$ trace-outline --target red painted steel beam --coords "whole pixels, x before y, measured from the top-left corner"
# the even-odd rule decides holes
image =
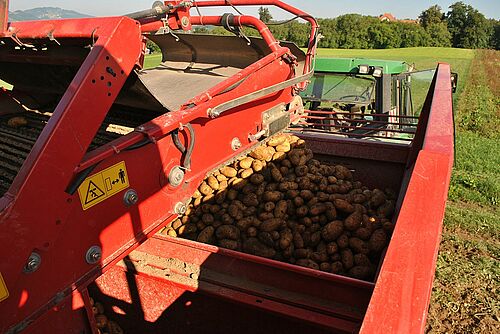
[[[8,27],[8,18],[9,4],[9,0],[0,0],[0,32],[7,31]]]
[[[2,211],[0,217],[0,250],[8,255],[0,263],[0,270],[12,296],[0,304],[0,332],[8,328],[37,310],[43,313],[43,307],[50,307],[47,300],[31,298],[37,291],[31,291],[38,282],[29,279],[29,275],[23,274],[23,268],[31,252],[35,250],[43,254],[60,238],[67,218],[72,210],[73,197],[64,191],[74,176],[73,171],[85,155],[89,145],[126,80],[143,55],[142,37],[138,23],[128,18],[116,17],[117,18],[24,22],[15,23],[11,27],[20,41],[38,39],[47,40],[50,32],[57,39],[72,37],[94,38],[95,44],[63,96],[13,183],[9,191],[2,199]],[[27,299],[28,304],[19,307],[19,296],[22,290],[31,297]],[[49,284],[37,289],[41,293],[55,288]],[[113,68],[117,74],[115,78],[107,72],[107,68]],[[24,280],[30,283],[21,287],[16,286]],[[57,290],[62,290],[65,286],[57,286]]]
[[[431,106],[423,148],[418,155],[390,244],[361,330],[364,334],[383,333],[424,333],[441,236],[445,209],[454,156],[454,140],[453,135],[454,129],[450,66],[446,64],[440,64],[436,74]]]

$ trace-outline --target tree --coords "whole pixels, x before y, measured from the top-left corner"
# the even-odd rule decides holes
[[[433,24],[438,24],[442,22],[444,20],[445,16],[440,6],[436,5],[434,5],[421,13],[419,17],[422,26],[425,28]]]
[[[498,20],[491,20],[492,29],[492,33],[490,41],[490,47],[493,49],[500,50],[500,21]]]
[[[490,22],[485,17],[485,16],[471,6],[467,5],[462,2],[458,2],[451,5],[447,17],[448,28],[452,36],[453,46],[463,48],[486,48],[490,46],[490,42],[493,29]]]
[[[260,20],[265,23],[268,23],[273,20],[273,18],[268,8],[264,7],[260,7],[258,11]]]
[[[453,4],[449,7],[450,11],[447,13],[446,17],[448,28],[452,38],[452,45],[455,47],[463,47],[462,42],[464,35],[464,31],[467,24],[467,19],[468,13],[472,8],[471,6],[467,5],[462,2],[458,2]]]
[[[435,23],[428,26],[426,30],[429,35],[429,39],[428,46],[437,47],[452,47],[451,39],[451,35],[448,29],[446,22],[442,22],[440,23]]]

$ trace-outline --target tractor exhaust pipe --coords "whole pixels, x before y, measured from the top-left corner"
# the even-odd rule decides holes
[[[9,0],[0,0],[0,33],[5,32],[7,31],[8,27],[8,14],[9,4]]]

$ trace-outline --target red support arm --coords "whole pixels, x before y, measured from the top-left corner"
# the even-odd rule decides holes
[[[8,16],[9,0],[0,0],[0,24],[1,32],[7,31],[8,27]]]

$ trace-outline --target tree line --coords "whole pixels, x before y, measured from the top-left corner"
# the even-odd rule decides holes
[[[479,49],[484,48],[500,49],[500,21],[487,18],[475,8],[462,2],[456,2],[450,6],[448,12],[443,12],[442,8],[436,5],[425,10],[420,14],[418,23],[395,22],[383,22],[379,18],[354,14],[343,15],[332,19],[318,19],[323,37],[319,42],[319,47],[328,48],[353,49],[378,49],[416,47],[449,47]],[[280,40],[287,40],[293,42],[302,47],[307,46],[308,38],[310,29],[308,24],[295,21],[281,24],[273,19],[268,9],[261,6],[259,10],[260,19],[268,24],[275,37]],[[195,30],[200,33],[225,34],[231,34],[222,27],[208,28],[202,27]],[[246,28],[242,31],[249,36],[259,35],[255,30]]]

